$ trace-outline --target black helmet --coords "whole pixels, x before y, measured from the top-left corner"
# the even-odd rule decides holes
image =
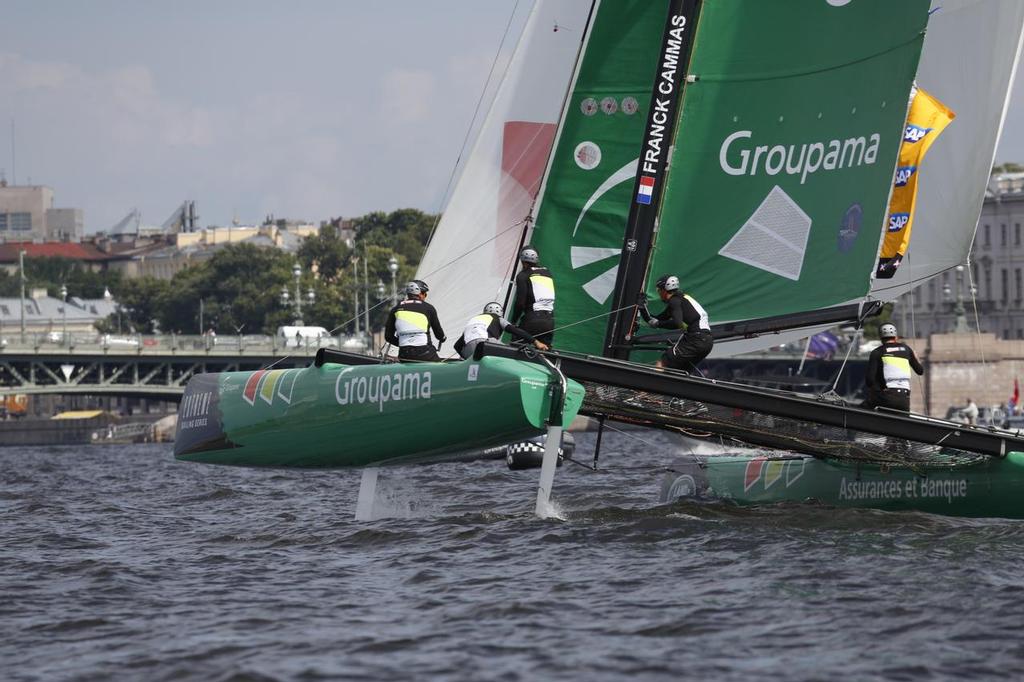
[[[429,292],[429,287],[424,281],[420,280],[413,280],[420,288],[423,293]]]
[[[521,251],[519,257],[521,261],[527,263],[535,265],[539,263],[539,255],[536,249],[530,246],[526,246]]]
[[[677,276],[665,274],[658,279],[656,283],[656,287],[661,290],[668,291],[675,291],[679,289],[679,280]]]

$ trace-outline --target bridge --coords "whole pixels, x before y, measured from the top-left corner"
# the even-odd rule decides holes
[[[16,335],[0,338],[0,395],[21,394],[78,394],[139,397],[168,400],[179,399],[190,378],[198,373],[254,370],[271,366],[286,368],[308,366],[322,343],[337,344],[335,339],[322,340],[310,339],[299,342],[271,337],[262,337],[256,340],[242,336],[209,337],[184,335],[69,337],[66,342],[61,336],[39,334],[20,338]],[[345,343],[345,350],[360,352],[366,347],[351,340]]]
[[[151,336],[69,335],[66,344],[60,334],[34,334],[21,339],[16,335],[0,338],[0,396],[14,394],[84,394],[178,400],[191,377],[198,373],[254,370],[271,366],[283,368],[302,367],[310,363],[323,340],[307,339],[298,344],[275,337],[157,335]],[[841,358],[812,362],[800,368],[803,351],[797,350],[758,352],[732,358],[709,359],[702,363],[702,372],[711,377],[806,392],[820,392],[829,388],[844,365]],[[854,395],[863,384],[864,356],[856,356],[847,363],[837,389],[841,395]],[[343,342],[343,350],[366,353],[366,345],[351,337]],[[334,347],[338,339],[325,340]]]

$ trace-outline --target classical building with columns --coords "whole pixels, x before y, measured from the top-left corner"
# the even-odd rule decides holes
[[[918,336],[955,332],[968,330],[991,334],[999,340],[1024,339],[1024,217],[1024,173],[1011,173],[993,176],[984,203],[972,248],[970,270],[963,266],[934,278],[898,300],[895,318],[909,328],[905,320],[912,315],[914,329]]]

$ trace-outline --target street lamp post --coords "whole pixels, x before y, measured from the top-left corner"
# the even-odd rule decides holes
[[[955,317],[953,332],[958,334],[967,333],[970,331],[966,316],[966,311],[964,305],[964,292],[963,281],[964,265],[957,265],[955,269],[956,271],[956,297],[953,309],[953,313]],[[943,285],[943,292],[944,296],[947,300],[951,298],[951,291],[948,283]],[[972,284],[971,289],[972,294],[975,292],[975,288]]]
[[[68,291],[66,285],[62,284],[60,291],[61,295],[62,305],[63,320],[62,345],[68,345],[67,336],[67,297]]]
[[[295,279],[295,286],[294,299],[295,312],[294,326],[303,326],[302,315],[302,299],[300,283],[301,267],[296,263],[293,267],[292,272]],[[287,286],[283,286],[281,291],[280,298],[282,306],[288,306],[292,300],[292,296]],[[311,287],[307,292],[306,296],[308,304],[311,305],[315,302],[315,293]]]
[[[392,306],[398,305],[396,278],[399,265],[396,256],[389,257],[388,268],[391,274],[391,290]]]
[[[25,282],[26,282],[24,266],[24,258],[26,251],[22,248],[19,252],[19,266],[21,306],[20,326],[21,338],[21,343],[24,344],[26,332],[25,307]]]
[[[301,306],[302,304],[302,299],[300,291],[300,283],[301,269],[297,262],[293,267],[292,271],[295,281],[295,295],[296,317],[295,322],[296,326],[303,326]]]

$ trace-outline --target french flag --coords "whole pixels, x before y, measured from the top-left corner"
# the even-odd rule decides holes
[[[648,176],[641,176],[639,183],[639,187],[636,202],[643,204],[651,204],[652,200],[653,190],[655,178]]]

